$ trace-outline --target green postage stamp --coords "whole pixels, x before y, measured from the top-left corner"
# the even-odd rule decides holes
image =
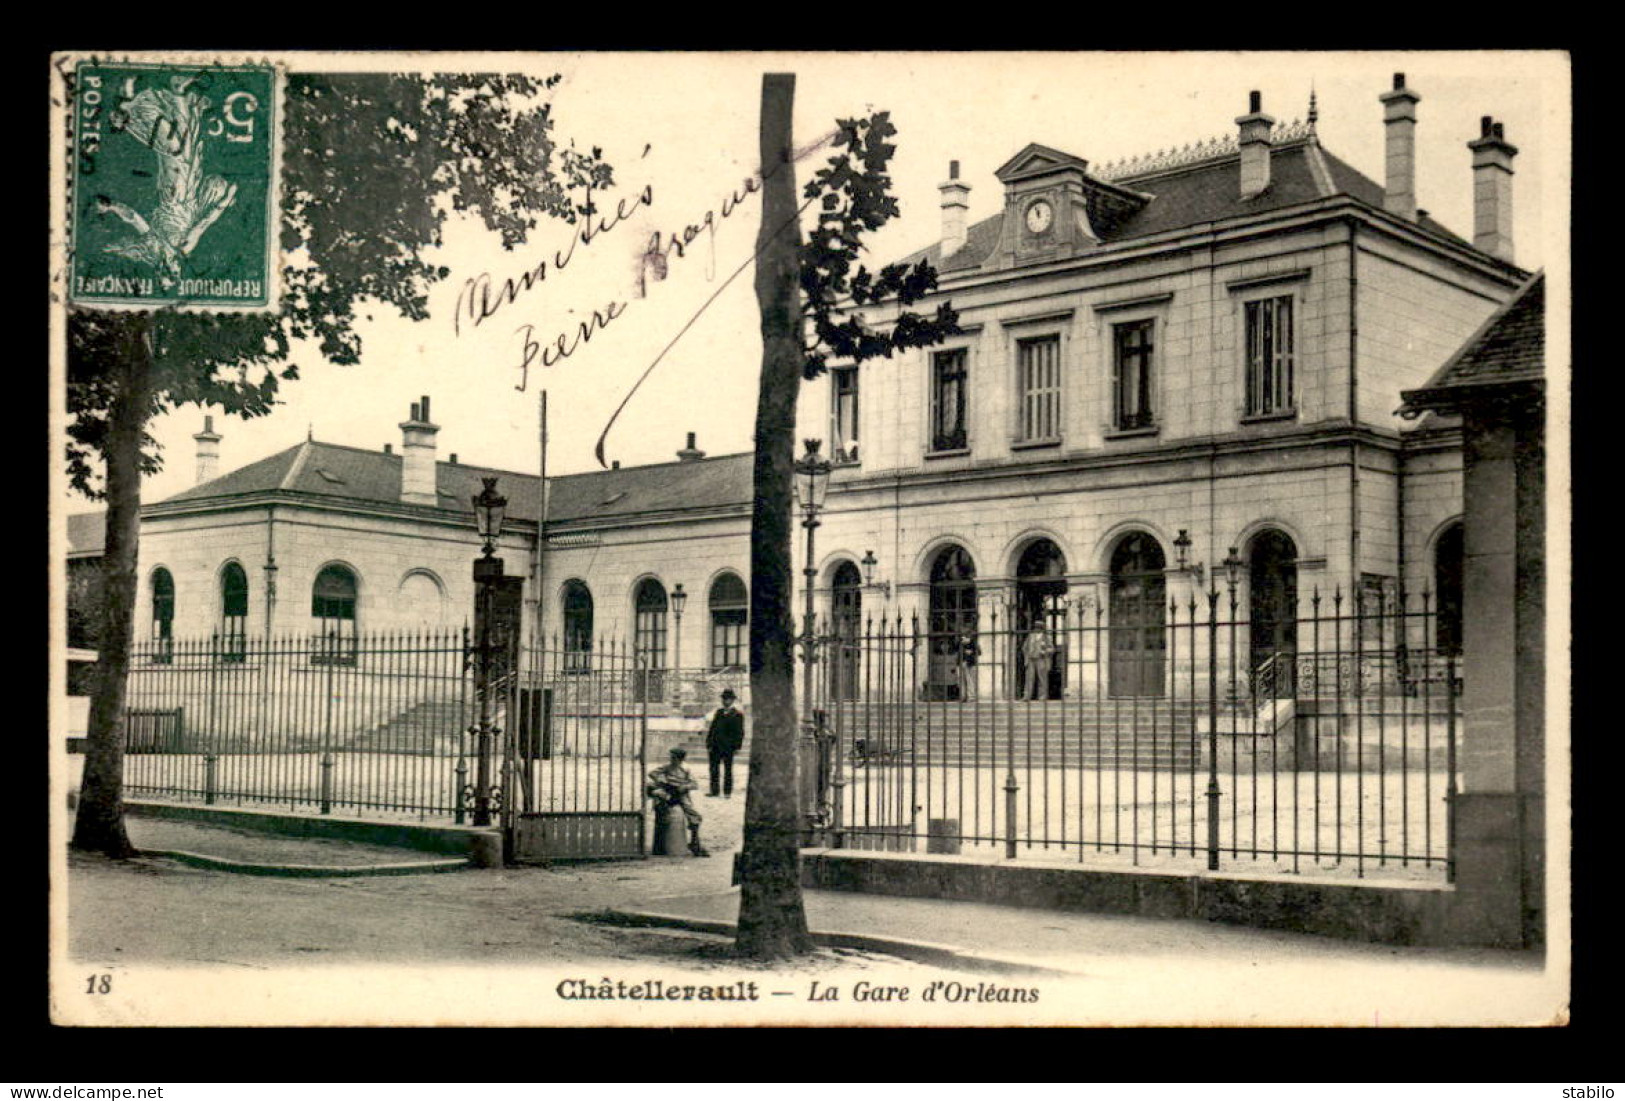
[[[275,307],[278,145],[281,141],[278,75],[272,64],[194,65],[88,60],[77,63],[72,88],[73,131],[69,299],[80,306],[127,308],[176,306],[217,311],[264,311]]]

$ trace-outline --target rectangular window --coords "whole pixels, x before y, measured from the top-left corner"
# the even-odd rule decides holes
[[[931,450],[936,451],[964,450],[968,445],[966,409],[967,389],[967,353],[963,348],[935,353],[933,357]]]
[[[1151,427],[1155,424],[1151,388],[1154,346],[1154,320],[1148,319],[1114,325],[1113,427],[1121,431]]]
[[[1256,416],[1288,413],[1294,410],[1293,332],[1292,296],[1246,302],[1246,414]]]
[[[712,651],[710,664],[713,669],[722,670],[747,667],[748,657],[748,616],[746,608],[736,609],[716,609],[712,611]]]
[[[311,663],[321,665],[355,665],[357,657],[357,641],[354,597],[314,595],[312,604],[313,626],[316,636],[312,641]]]
[[[1020,441],[1032,441],[1058,439],[1060,435],[1060,337],[1052,336],[1018,341],[1018,382],[1020,390]]]
[[[859,400],[858,367],[836,367],[831,370],[832,389],[831,454],[837,462],[858,462],[859,420]]]

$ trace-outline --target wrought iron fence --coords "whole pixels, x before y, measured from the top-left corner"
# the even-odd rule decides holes
[[[1272,616],[1255,616],[1231,590],[1111,617],[1099,606],[1049,599],[920,618],[847,621],[819,631],[816,711],[833,760],[819,800],[829,843],[854,848],[1055,858],[1137,866],[1429,879],[1451,875],[1450,816],[1455,779],[1460,683],[1456,654],[1437,645],[1436,618],[1427,593],[1404,601],[1312,595]]]
[[[586,654],[558,646],[520,647],[496,663],[484,710],[490,736],[481,741],[478,651],[464,631],[256,639],[237,634],[198,639],[164,639],[134,647],[129,678],[125,741],[125,788],[128,793],[216,804],[279,806],[315,812],[466,821],[474,804],[481,752],[485,753],[491,806],[502,813],[641,813],[645,715],[635,655],[625,646],[603,639]]]

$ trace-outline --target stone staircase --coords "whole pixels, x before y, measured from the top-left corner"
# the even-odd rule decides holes
[[[418,703],[397,714],[370,731],[357,736],[349,744],[350,750],[422,756],[455,756],[459,746],[459,736],[468,724],[467,703],[456,700],[432,700]]]
[[[872,704],[839,704],[831,720],[839,728],[848,762],[855,764],[854,739],[863,738],[879,764],[911,760],[931,765],[1001,767],[1013,759],[1017,767],[1178,770],[1200,767],[1206,758],[1206,705],[1185,700],[983,701],[974,704],[913,702]],[[1245,729],[1249,719],[1241,715],[1237,724]],[[1226,729],[1227,712],[1221,719],[1221,729]]]

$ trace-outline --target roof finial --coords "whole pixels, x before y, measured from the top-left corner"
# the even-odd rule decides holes
[[[313,441],[313,422],[307,422],[307,441]]]
[[[1312,135],[1315,131],[1318,114],[1316,94],[1312,78],[1307,119],[1309,131]]]

